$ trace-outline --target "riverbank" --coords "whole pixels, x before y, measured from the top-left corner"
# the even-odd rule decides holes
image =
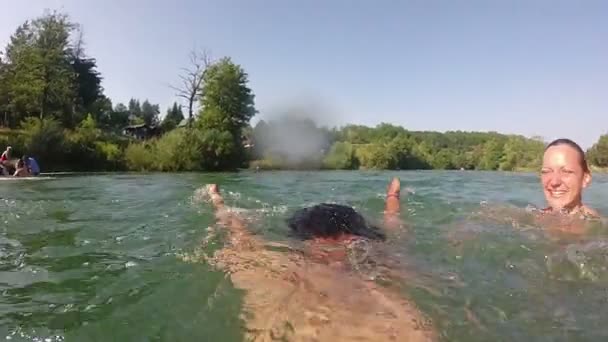
[[[36,158],[44,172],[106,172],[110,171],[173,172],[235,171],[241,168],[256,170],[465,170],[536,172],[540,167],[543,145],[540,141],[495,133],[467,132],[436,133],[432,132],[412,132],[399,127],[384,124],[374,128],[358,126],[347,126],[332,134],[319,132],[310,134],[324,136],[326,147],[317,146],[311,151],[298,150],[293,143],[287,147],[275,140],[276,145],[258,144],[264,131],[256,127],[246,140],[253,142],[240,149],[208,131],[197,129],[176,128],[158,137],[145,140],[138,140],[99,129],[93,119],[89,117],[73,130],[63,129],[52,121],[33,120],[22,129],[0,129],[0,147],[13,146],[13,156],[18,157],[26,153]],[[591,165],[592,172],[607,173],[608,168]]]

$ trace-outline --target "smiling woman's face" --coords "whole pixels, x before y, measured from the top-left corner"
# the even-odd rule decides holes
[[[541,180],[546,200],[551,208],[555,210],[566,209],[571,209],[581,205],[582,191],[591,182],[591,175],[583,165],[583,159],[577,150],[570,146],[563,144],[548,148],[544,153],[542,170],[541,171]]]

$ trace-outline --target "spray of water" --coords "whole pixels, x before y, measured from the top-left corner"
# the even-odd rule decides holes
[[[266,157],[279,158],[289,166],[299,165],[304,163],[319,162],[327,152],[332,142],[332,137],[330,131],[327,127],[332,124],[332,112],[318,105],[298,106],[292,106],[266,114],[263,122],[258,123],[255,128],[254,135],[258,151]]]

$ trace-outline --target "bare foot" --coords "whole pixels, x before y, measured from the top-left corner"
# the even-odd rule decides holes
[[[210,195],[215,194],[219,194],[219,186],[216,184],[208,184],[207,186],[207,190]]]
[[[210,198],[216,209],[218,209],[223,208],[224,202],[222,197],[219,191],[219,186],[216,184],[209,184],[205,187],[207,188],[207,192]]]
[[[400,182],[398,178],[394,177],[389,184],[387,188],[387,197],[389,197],[393,196],[397,198],[399,198],[400,194]]]
[[[391,228],[395,228],[400,225],[400,221],[398,217],[398,214],[400,210],[400,182],[398,178],[394,177],[389,184],[387,188],[387,193],[385,203],[385,226]]]

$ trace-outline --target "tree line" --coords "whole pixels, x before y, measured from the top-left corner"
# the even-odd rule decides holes
[[[27,153],[37,157],[45,170],[117,170],[130,169],[139,170],[158,169],[183,170],[188,169],[217,170],[244,167],[247,160],[241,132],[255,113],[253,92],[247,86],[248,81],[246,72],[227,56],[216,60],[197,54],[190,60],[195,69],[185,68],[189,72],[181,76],[188,87],[174,87],[178,92],[177,97],[183,98],[187,95],[188,120],[184,120],[183,108],[175,101],[160,120],[160,106],[149,101],[132,98],[127,104],[119,103],[115,105],[104,93],[101,74],[97,69],[97,60],[86,53],[83,30],[64,13],[49,10],[41,16],[23,23],[15,31],[5,49],[0,54],[0,127],[0,146],[12,145],[16,155]],[[142,142],[121,134],[126,127],[144,125],[154,129],[151,139]],[[158,162],[157,153],[162,154],[164,159]]]
[[[11,144],[17,154],[26,153],[36,156],[45,170],[150,170],[171,171],[194,170],[232,170],[249,167],[269,169],[294,168],[353,169],[443,169],[518,170],[534,169],[540,165],[544,143],[542,139],[488,132],[429,132],[413,131],[386,123],[373,127],[350,125],[329,128],[317,126],[311,119],[286,116],[278,120],[260,121],[252,128],[250,121],[256,114],[254,95],[248,84],[248,73],[228,56],[213,60],[207,51],[194,51],[190,53],[189,65],[183,68],[179,76],[180,84],[171,87],[183,106],[174,101],[161,120],[161,107],[145,99],[131,98],[127,104],[115,104],[104,94],[102,74],[97,70],[97,60],[86,52],[83,30],[64,13],[46,12],[42,16],[25,22],[16,29],[0,57],[0,127],[0,147]],[[603,135],[587,153],[588,161],[595,166],[608,167],[608,135]],[[124,135],[122,130],[135,124],[154,128],[154,134],[142,141]]]
[[[253,146],[251,155],[253,168],[273,169],[294,168],[357,169],[448,169],[519,171],[538,170],[542,163],[542,158],[546,142],[540,137],[527,138],[521,135],[486,132],[449,131],[444,133],[428,131],[412,131],[386,122],[373,127],[352,124],[331,128],[318,126],[310,119],[286,116],[280,119],[268,121],[261,120],[247,133]],[[602,135],[599,139],[586,153],[588,163],[592,166],[603,168],[608,167],[608,135]]]
[[[256,161],[255,168],[290,168],[313,167],[332,169],[455,169],[482,170],[523,170],[537,168],[540,164],[545,144],[541,139],[495,133],[454,131],[445,133],[418,131],[409,131],[402,127],[386,123],[371,127],[359,125],[348,125],[337,128],[317,127],[311,120],[295,118],[288,118],[269,122],[261,121],[252,129],[253,157]],[[293,140],[294,136],[288,137],[281,136],[283,131],[306,132],[300,136],[294,138],[304,140],[311,136],[319,144],[299,155],[294,156],[290,145],[301,146],[301,142],[295,141],[288,143],[282,140]]]

